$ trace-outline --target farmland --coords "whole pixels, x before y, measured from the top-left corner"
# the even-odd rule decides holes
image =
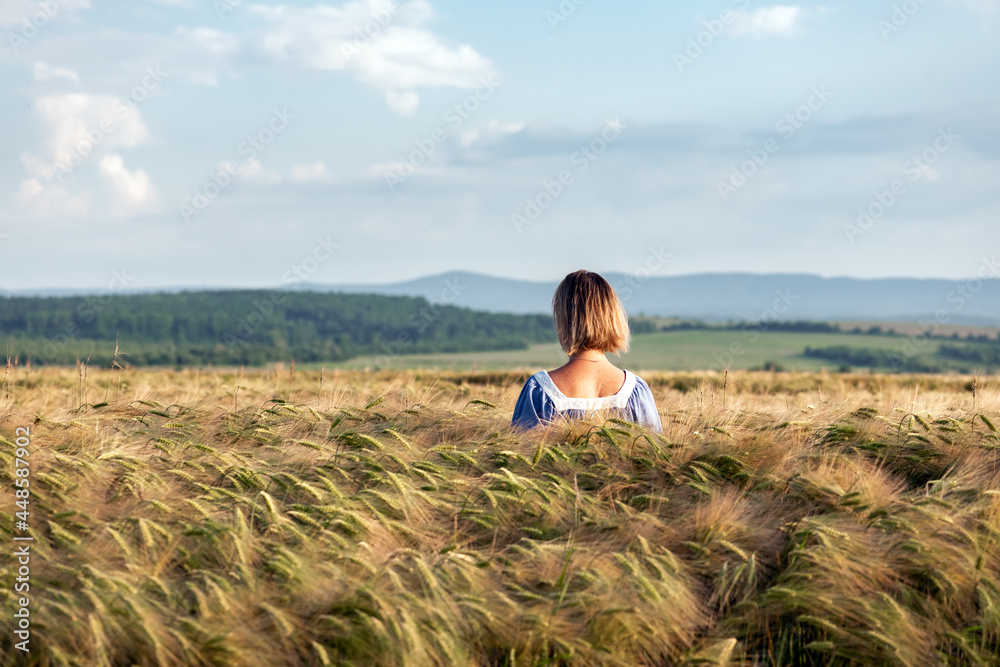
[[[31,536],[31,653],[16,651],[11,631],[0,637],[3,664],[96,665],[919,665],[995,664],[1000,658],[1000,395],[993,379],[962,376],[731,372],[728,378],[702,372],[646,372],[664,424],[662,437],[616,419],[564,424],[525,434],[509,430],[510,413],[526,372],[165,369],[106,370],[15,366],[0,385],[3,534]],[[18,427],[30,429],[30,529],[20,532],[13,523],[16,437]],[[0,558],[7,583],[16,565],[10,548]],[[13,585],[4,585],[5,610],[15,605]]]
[[[97,366],[107,361],[131,367],[252,366],[297,362],[300,368],[383,369],[512,370],[559,365],[563,362],[550,314],[518,315],[470,310],[415,297],[270,291],[234,290],[79,297],[0,297],[0,339],[8,356],[25,365],[67,365],[82,361]],[[635,345],[621,362],[642,370],[861,370],[937,373],[949,372],[993,374],[1000,368],[1000,342],[995,328],[928,323],[785,321],[708,323],[692,320],[639,317],[631,321]]]
[[[629,353],[616,360],[625,366],[636,369],[689,371],[703,369],[723,370],[728,367],[734,370],[761,368],[769,361],[787,370],[837,370],[842,364],[827,360],[802,356],[806,347],[846,346],[853,349],[880,350],[903,357],[913,335],[875,335],[848,333],[811,333],[766,331],[762,333],[750,330],[749,335],[739,330],[710,330],[668,331],[635,336]],[[532,367],[554,368],[565,362],[565,356],[556,342],[531,345],[527,350],[509,350],[469,353],[402,355],[395,356],[377,355],[362,356],[339,364],[342,368],[360,369],[379,366],[390,368],[434,368],[452,370],[509,370]],[[942,342],[928,339],[920,349],[921,357],[932,356]]]

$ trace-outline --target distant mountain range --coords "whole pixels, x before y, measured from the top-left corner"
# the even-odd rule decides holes
[[[1000,326],[1000,279],[993,278],[980,281],[900,278],[878,279],[828,278],[806,274],[705,274],[642,278],[624,274],[602,274],[615,287],[631,315],[675,317],[713,321],[769,319],[788,320],[849,320],[909,322],[933,320],[951,324]],[[349,284],[327,285],[301,283],[293,288],[300,290],[423,296],[433,303],[445,302],[478,310],[518,313],[548,313],[557,281],[537,282],[487,276],[468,272],[452,272],[391,284]]]
[[[875,279],[829,278],[806,274],[704,274],[645,278],[616,273],[603,274],[617,290],[630,314],[720,321],[761,319],[796,320],[846,320],[910,322],[936,320],[942,323],[1000,327],[1000,279],[962,280],[899,278]],[[524,314],[550,312],[550,303],[557,281],[526,281],[465,272],[449,272],[403,282],[384,284],[328,284],[302,283],[281,288],[302,291],[421,296],[433,303],[446,303],[484,311]],[[63,296],[95,293],[90,289],[50,289],[3,293],[7,295]],[[157,290],[128,290],[124,293],[195,291],[208,288],[166,288]]]

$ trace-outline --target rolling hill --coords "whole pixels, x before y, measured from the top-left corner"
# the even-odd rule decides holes
[[[703,274],[640,279],[626,274],[608,273],[604,276],[616,287],[631,315],[691,318],[712,321],[768,319],[793,320],[844,320],[912,322],[935,319],[941,323],[992,326],[1000,325],[1000,281],[995,277],[957,281],[938,279],[893,278],[879,279],[829,278],[805,274]],[[536,282],[464,272],[450,272],[403,282],[384,284],[360,283],[325,285],[305,282],[289,289],[312,291],[420,296],[433,303],[442,302],[483,311],[529,314],[550,312],[550,300],[558,281]],[[989,266],[984,264],[984,273],[994,275]]]

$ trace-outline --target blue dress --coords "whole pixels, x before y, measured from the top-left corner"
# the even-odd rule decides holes
[[[522,389],[513,413],[512,426],[517,429],[526,430],[551,421],[559,417],[582,418],[596,411],[607,410],[616,412],[619,418],[641,425],[661,434],[663,430],[651,391],[644,380],[627,370],[624,384],[615,395],[591,399],[567,397],[555,385],[547,371],[541,370],[530,377]]]

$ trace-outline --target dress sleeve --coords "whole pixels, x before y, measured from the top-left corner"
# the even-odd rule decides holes
[[[636,387],[629,402],[634,422],[658,433],[663,433],[662,425],[651,390],[645,381],[641,378],[637,377]]]
[[[526,381],[522,389],[514,409],[512,421],[512,427],[519,430],[531,429],[547,418],[545,407],[545,393],[533,376]]]

